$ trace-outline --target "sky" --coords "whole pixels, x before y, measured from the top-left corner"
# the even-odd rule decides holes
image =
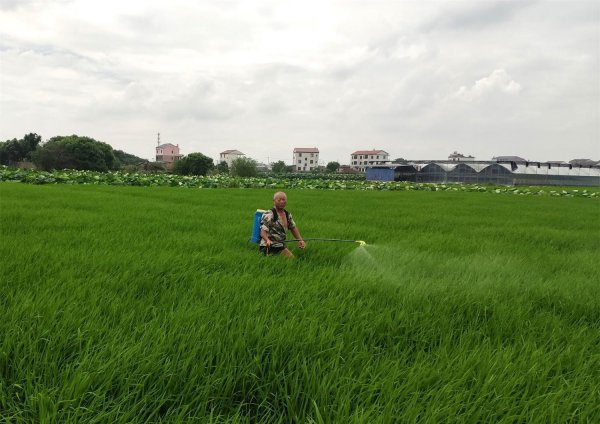
[[[199,151],[217,161],[221,151],[235,149],[260,162],[291,161],[294,147],[318,147],[322,164],[334,161],[347,165],[354,150],[386,150],[392,159],[445,159],[454,151],[483,160],[510,154],[534,161],[569,160],[577,158],[600,160],[600,2],[569,0],[470,1],[240,0],[169,0],[121,1],[105,0],[0,0],[0,141],[20,137],[34,131],[45,140],[58,135],[84,135],[152,161],[159,132],[161,143],[178,144],[183,155]]]

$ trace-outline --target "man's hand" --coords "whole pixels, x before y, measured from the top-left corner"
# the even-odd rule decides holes
[[[305,248],[305,244],[304,240],[300,240],[298,243],[298,245],[300,249],[304,249]]]
[[[272,244],[272,240],[271,242],[270,238],[268,238],[265,240],[267,248],[270,248]]]

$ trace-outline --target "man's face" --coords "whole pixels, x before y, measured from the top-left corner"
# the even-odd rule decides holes
[[[287,203],[287,197],[284,195],[276,195],[274,199],[274,206],[278,209],[284,209]]]

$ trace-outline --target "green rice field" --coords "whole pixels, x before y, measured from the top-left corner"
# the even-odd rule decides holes
[[[596,198],[496,195],[485,192],[287,190],[288,206],[303,236],[367,241],[365,248],[355,243],[309,242],[303,252],[293,245],[294,259],[260,256],[257,247],[249,242],[255,209],[270,207],[274,189],[209,189],[91,185],[36,185],[0,182],[0,423],[396,423],[403,422],[600,423],[600,203]]]

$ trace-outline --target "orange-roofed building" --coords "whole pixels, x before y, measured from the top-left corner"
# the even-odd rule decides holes
[[[294,171],[299,172],[309,172],[315,169],[319,166],[319,150],[315,147],[310,148],[294,148],[293,153],[293,161]]]
[[[361,150],[351,153],[351,157],[350,166],[354,169],[365,173],[366,167],[370,166],[383,164],[389,161],[389,153],[385,151],[381,150]]]

